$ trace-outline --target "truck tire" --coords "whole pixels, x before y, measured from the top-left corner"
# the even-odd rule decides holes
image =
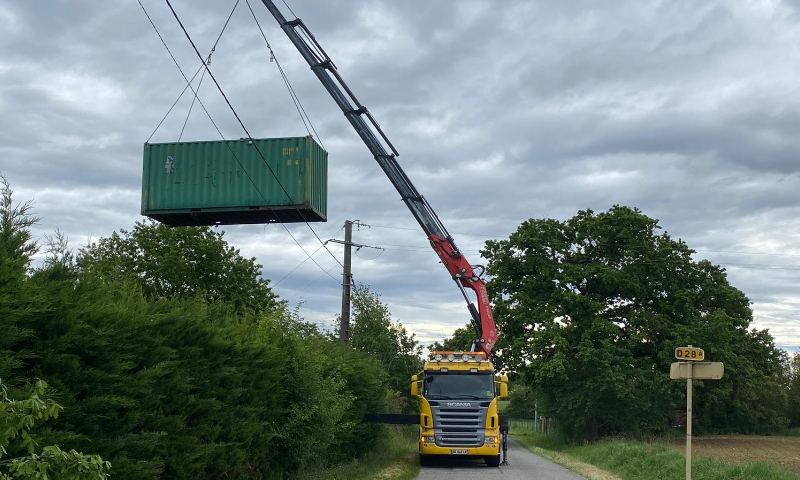
[[[485,456],[484,459],[485,462],[488,467],[499,467],[501,462],[501,455],[497,454],[499,455],[493,456]]]
[[[433,463],[433,458],[431,455],[427,455],[419,454],[419,460],[420,466],[431,466]]]

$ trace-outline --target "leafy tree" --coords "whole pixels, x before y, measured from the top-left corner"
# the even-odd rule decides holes
[[[260,324],[271,340],[279,339],[289,353],[290,365],[285,385],[292,398],[285,434],[285,441],[290,451],[305,453],[301,459],[302,467],[319,466],[322,458],[329,461],[353,459],[370,450],[384,432],[379,425],[362,423],[366,414],[383,412],[387,410],[388,374],[376,358],[323,335],[316,325],[303,322],[296,310],[292,315]]]
[[[0,253],[0,270],[4,274],[0,287],[4,287],[10,282],[19,278],[26,273],[30,265],[31,258],[38,250],[38,245],[32,238],[29,228],[37,223],[39,219],[30,213],[34,204],[30,201],[20,204],[14,204],[13,197],[13,192],[7,179],[0,173]],[[1,293],[6,288],[0,288]]]
[[[3,428],[0,432],[0,480],[23,479],[34,479],[47,480],[48,478],[74,480],[101,480],[106,478],[111,465],[96,455],[85,455],[73,450],[66,452],[55,446],[45,446],[39,454],[35,453],[37,445],[30,433],[35,423],[57,417],[62,408],[51,399],[45,397],[46,382],[37,380],[27,399],[15,400],[9,398],[7,387],[0,381],[0,424]],[[17,450],[27,450],[28,455],[5,460],[8,446],[13,446]]]
[[[123,229],[79,251],[78,264],[83,270],[112,282],[122,277],[137,280],[148,298],[190,297],[198,293],[203,295],[210,301],[223,301],[232,305],[236,308],[257,311],[274,310],[278,305],[276,297],[269,286],[269,280],[260,277],[261,265],[256,263],[254,258],[247,259],[241,256],[239,250],[232,247],[222,238],[224,234],[207,227],[187,227],[173,228],[150,221],[139,221],[131,232]]]
[[[443,342],[435,342],[427,347],[432,351],[470,351],[476,336],[474,327],[469,323],[464,327],[456,329],[451,337],[443,340]]]
[[[36,294],[26,283],[26,276],[30,268],[31,258],[39,249],[38,244],[32,239],[30,228],[39,220],[32,215],[32,202],[14,204],[13,192],[6,178],[0,174],[0,377],[8,380],[14,370],[19,367],[26,356],[25,352],[14,351],[13,346],[22,338],[30,334],[19,326],[19,320],[34,315],[40,307],[36,301]]]
[[[414,334],[409,334],[401,322],[393,322],[387,305],[381,302],[380,295],[371,291],[367,285],[357,284],[351,296],[353,314],[351,323],[350,343],[356,350],[364,352],[377,359],[389,376],[389,388],[408,398],[410,377],[420,371],[422,367],[421,354],[423,349],[416,340]]]
[[[437,341],[427,346],[431,352],[436,351],[471,351],[476,337],[476,332],[471,323],[467,323],[464,327],[456,329],[451,337],[445,339],[441,342]],[[491,358],[495,371],[508,375],[511,380],[516,379],[516,372],[507,369],[502,353],[502,349],[493,349]]]
[[[508,397],[509,403],[504,413],[515,419],[535,419],[537,404],[535,392],[529,385],[521,384],[517,384],[512,387]]]
[[[786,370],[786,375],[788,391],[787,414],[790,427],[800,427],[800,353],[796,353],[787,361]]]
[[[766,331],[747,331],[753,316],[746,296],[728,283],[724,270],[706,261],[695,262],[686,243],[659,232],[659,224],[636,209],[617,206],[599,215],[588,209],[563,222],[552,219],[527,220],[506,240],[487,242],[483,255],[489,259],[488,272],[495,277],[488,283],[498,324],[503,333],[499,347],[507,365],[521,373],[528,384],[538,393],[542,409],[555,416],[571,438],[590,438],[605,434],[658,432],[670,427],[670,412],[680,411],[682,396],[681,387],[667,376],[675,347],[689,344],[704,347],[708,358],[726,363],[726,376],[722,381],[701,383],[697,397],[698,431],[733,430],[752,431],[780,426],[785,397],[779,383],[781,354]]]

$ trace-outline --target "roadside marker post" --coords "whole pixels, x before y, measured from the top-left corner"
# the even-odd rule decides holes
[[[692,400],[693,380],[717,380],[722,378],[724,374],[724,364],[720,362],[704,362],[705,356],[703,349],[690,346],[675,348],[675,357],[683,361],[671,363],[670,374],[670,379],[686,379],[687,385],[687,410],[686,443],[686,480],[691,480],[691,461],[692,457],[691,450],[692,424]]]

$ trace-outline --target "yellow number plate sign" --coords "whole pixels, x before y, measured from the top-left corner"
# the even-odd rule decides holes
[[[702,361],[705,359],[704,350],[699,348],[689,347],[679,347],[675,349],[675,357],[680,360],[685,361]]]

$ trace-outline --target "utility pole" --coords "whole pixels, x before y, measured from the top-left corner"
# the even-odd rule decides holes
[[[347,220],[344,227],[345,233],[345,241],[330,239],[327,242],[339,243],[345,246],[343,269],[342,294],[341,319],[340,328],[340,341],[344,343],[349,343],[350,335],[350,322],[351,288],[353,282],[353,278],[351,269],[352,247],[357,247],[357,251],[362,248],[371,248],[380,250],[384,250],[383,248],[360,244],[352,243],[352,228],[354,223],[359,227],[370,227],[357,220],[353,221]]]
[[[340,332],[340,341],[344,343],[349,343],[350,333],[350,302],[352,278],[351,265],[352,229],[353,221],[347,220],[345,223],[345,239],[344,244],[345,248],[343,269],[342,298]]]

